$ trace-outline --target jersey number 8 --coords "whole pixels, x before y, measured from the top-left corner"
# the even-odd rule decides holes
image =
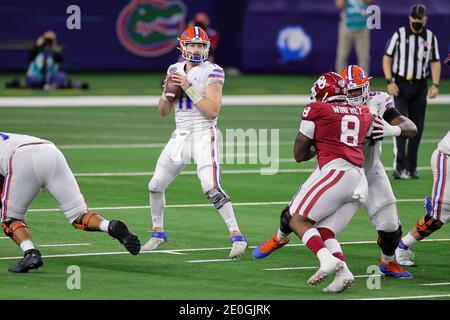
[[[353,115],[346,115],[342,117],[341,124],[341,132],[340,141],[349,146],[356,147],[358,144],[358,138],[359,134],[360,124],[358,117],[357,117]]]

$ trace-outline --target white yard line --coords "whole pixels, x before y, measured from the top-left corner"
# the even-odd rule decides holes
[[[58,148],[63,149],[83,150],[86,149],[139,149],[163,148],[166,145],[167,141],[158,143],[126,144],[80,144],[62,145],[58,145]],[[228,143],[223,143],[223,147],[230,146],[234,147],[241,146],[256,146],[267,145],[263,143],[256,144],[254,143],[233,143],[226,144]],[[420,144],[437,144],[441,139],[422,139]],[[231,156],[257,156],[257,154],[236,154],[223,154],[222,157]],[[279,145],[293,145],[293,141],[279,141]],[[392,144],[392,139],[388,139],[382,143],[385,144]],[[280,159],[280,162],[290,162],[290,160],[296,161],[293,159],[289,159]]]
[[[261,270],[270,271],[278,271],[295,270],[313,269],[317,269],[319,267],[315,266],[305,266],[301,267],[290,267],[272,268],[266,268]]]
[[[236,260],[230,259],[208,259],[206,260],[189,260],[184,262],[193,263],[201,263],[218,262],[232,262]]]
[[[288,200],[284,201],[270,202],[253,202],[233,203],[233,206],[254,206],[277,205],[285,205],[290,201]],[[106,207],[95,207],[89,209],[93,210],[122,210],[145,209],[149,209],[149,205],[145,205],[141,206],[128,206]],[[166,205],[165,208],[181,208],[204,207],[211,207],[211,203],[206,203],[202,204],[184,204]],[[55,208],[44,208],[42,209],[29,209],[28,212],[57,212],[61,210]],[[397,199],[397,202],[422,202],[424,199]],[[5,239],[8,237],[2,237],[1,239]],[[429,241],[425,239],[424,241]]]
[[[380,277],[383,275],[379,274],[369,274],[365,275],[354,275],[354,278],[361,278],[376,277]]]
[[[4,97],[0,98],[0,107],[93,107],[121,107],[125,106],[146,107],[157,107],[160,96],[153,95],[149,96],[133,96],[78,96],[56,97]],[[221,105],[233,105],[284,106],[292,105],[296,106],[309,104],[310,100],[310,95],[224,95]],[[429,105],[435,105],[450,104],[450,95],[446,94],[442,94],[435,98],[426,100]]]
[[[139,253],[142,254],[155,254],[159,253],[166,254],[174,254],[188,252],[214,251],[228,250],[232,249],[229,247],[214,247],[210,248],[185,248],[181,249],[159,250],[144,252]],[[111,255],[126,254],[130,254],[123,250],[122,252],[99,252],[95,253],[63,254],[52,255],[42,256],[47,258],[62,257],[87,256]],[[340,242],[341,245],[350,245],[371,244],[375,244],[377,241],[349,241],[347,242]],[[450,241],[450,239],[426,239],[421,241],[424,242],[447,241]],[[15,259],[22,258],[20,255],[15,257],[1,257],[0,260],[10,260]],[[297,247],[301,247],[305,244],[292,244],[286,246]],[[249,249],[255,248],[257,246],[249,246]]]
[[[440,283],[425,283],[419,285],[426,286],[439,286],[450,285],[450,282],[444,282]]]
[[[92,244],[90,243],[79,243],[77,244],[52,244],[36,245],[39,247],[61,247],[78,246],[87,246]]]
[[[75,150],[79,149],[83,150],[84,149],[125,149],[136,148],[140,149],[157,148],[161,148],[165,146],[165,143],[152,143],[148,144],[97,144],[81,145],[83,144],[77,145],[59,145],[58,148],[63,149],[75,149]]]
[[[390,297],[374,298],[364,298],[350,299],[346,299],[349,300],[398,300],[415,299],[442,298],[446,297],[450,297],[450,294],[438,294],[436,295],[427,295],[407,296]]]
[[[313,172],[316,168],[292,169],[284,169],[270,170],[266,167],[259,169],[246,169],[226,170],[222,170],[222,174],[261,174],[261,169],[265,169],[267,171],[275,174],[282,173],[309,173]],[[93,173],[75,173],[74,176],[77,177],[120,177],[143,176],[152,176],[155,172],[97,172]],[[197,175],[197,171],[190,170],[192,171],[184,171],[179,174],[183,175]],[[418,167],[417,170],[421,171],[425,170],[428,171],[432,169],[429,167]],[[394,169],[391,167],[385,167],[386,171],[391,171]]]

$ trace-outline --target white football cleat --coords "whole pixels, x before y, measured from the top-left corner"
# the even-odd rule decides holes
[[[414,254],[411,249],[406,250],[401,248],[397,247],[395,251],[395,253],[396,261],[397,261],[399,265],[408,267],[413,266],[416,264],[412,261],[414,257]]]
[[[345,290],[351,286],[354,280],[354,277],[345,262],[343,262],[343,266],[340,270],[336,272],[335,278],[327,287],[323,289],[324,292],[331,293],[339,293]]]
[[[232,248],[230,252],[229,257],[231,259],[235,259],[241,257],[244,253],[248,245],[247,241],[245,237],[241,235],[239,235],[231,238],[232,244]]]
[[[150,240],[143,246],[142,246],[140,251],[143,252],[153,251],[154,250],[162,244],[168,241],[168,236],[164,233],[166,232],[152,232],[152,236]]]
[[[344,262],[337,258],[333,256],[331,256],[322,266],[322,264],[316,273],[308,279],[307,284],[311,286],[317,285],[318,284],[324,281],[328,276],[333,274],[342,269],[344,265]]]

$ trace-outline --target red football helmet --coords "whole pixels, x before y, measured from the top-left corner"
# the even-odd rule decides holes
[[[326,72],[319,77],[316,81],[311,89],[311,100],[319,102],[326,102],[339,100],[342,101],[346,101],[347,90],[347,86],[346,82],[342,76],[334,72]]]

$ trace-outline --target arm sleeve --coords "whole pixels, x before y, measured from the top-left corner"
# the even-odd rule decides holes
[[[399,35],[398,31],[396,32],[395,32],[388,42],[386,46],[384,54],[390,57],[394,56],[393,55],[399,39]]]
[[[401,114],[395,107],[394,101],[390,95],[386,94],[384,94],[384,98],[383,107],[384,111],[382,115],[382,117],[385,121],[389,123],[395,118],[399,116],[401,116]]]
[[[386,110],[383,115],[383,119],[387,122],[390,123],[393,119],[399,116],[401,116],[401,113],[394,107],[387,109]]]
[[[310,139],[313,139],[314,137],[315,128],[315,124],[313,121],[307,120],[302,120],[300,124],[299,132],[301,133]]]
[[[213,65],[214,67],[210,69],[207,77],[206,86],[213,83],[220,83],[223,85],[225,80],[225,76],[224,71],[221,67],[217,65]]]

